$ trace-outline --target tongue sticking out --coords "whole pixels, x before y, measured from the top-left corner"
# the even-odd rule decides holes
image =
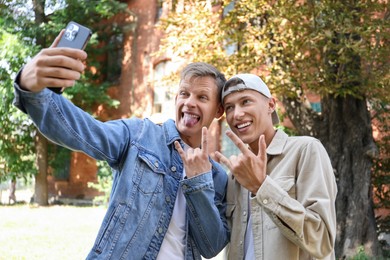
[[[193,126],[199,121],[199,117],[190,115],[191,114],[184,113],[183,117],[183,121],[186,126],[188,127],[192,127]]]

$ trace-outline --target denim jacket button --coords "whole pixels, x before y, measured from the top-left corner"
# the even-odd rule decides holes
[[[169,196],[166,196],[165,200],[166,198],[166,202],[170,202],[171,201]]]
[[[158,231],[160,234],[163,232],[163,228],[161,227],[160,228],[159,226]]]
[[[183,190],[187,189],[187,185],[183,185],[182,188]]]
[[[154,165],[157,169],[159,167],[159,163],[156,161],[154,164]]]
[[[176,172],[176,167],[174,166],[172,166],[171,169],[172,172]]]

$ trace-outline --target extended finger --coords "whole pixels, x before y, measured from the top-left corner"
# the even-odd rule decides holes
[[[230,130],[228,130],[227,129],[226,134],[232,141],[241,152],[246,155],[246,154],[250,153],[249,149],[247,147],[242,141],[239,137]]]
[[[203,127],[202,130],[202,141],[201,139],[202,147],[201,145],[202,153],[204,154],[208,154],[208,132],[207,127]]]
[[[221,153],[217,151],[216,150],[215,155],[219,162],[220,162],[227,166],[227,167],[231,172],[232,168],[232,167],[229,159],[227,158]]]
[[[186,159],[185,153],[180,144],[178,141],[175,141],[174,143],[175,147],[183,161]]]
[[[265,136],[263,135],[261,135],[259,139],[259,145],[258,143],[259,151],[257,156],[263,161],[266,161],[267,160],[266,147]]]

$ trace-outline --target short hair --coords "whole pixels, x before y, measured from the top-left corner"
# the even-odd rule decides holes
[[[224,92],[229,90],[229,88],[230,88],[237,85],[242,84],[244,84],[244,82],[241,78],[235,77],[234,77],[230,79],[225,83],[223,90]],[[222,90],[221,93],[222,95]]]
[[[196,62],[188,64],[181,72],[180,81],[181,81],[185,79],[190,79],[194,77],[203,77],[210,76],[215,79],[215,82],[217,86],[217,91],[218,101],[221,102],[221,95],[222,89],[226,81],[224,74],[220,72],[217,68],[207,63],[203,62]]]

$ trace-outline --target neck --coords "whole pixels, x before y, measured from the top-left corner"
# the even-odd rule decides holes
[[[184,143],[185,143],[192,148],[195,148],[200,147],[201,142],[199,137],[193,136],[186,136],[180,135],[181,138]]]
[[[266,145],[266,147],[268,147],[276,133],[277,130],[273,128],[269,131],[264,133]],[[255,141],[250,144],[249,145],[250,149],[254,154],[258,154],[259,150],[259,141],[260,135],[259,138]]]

